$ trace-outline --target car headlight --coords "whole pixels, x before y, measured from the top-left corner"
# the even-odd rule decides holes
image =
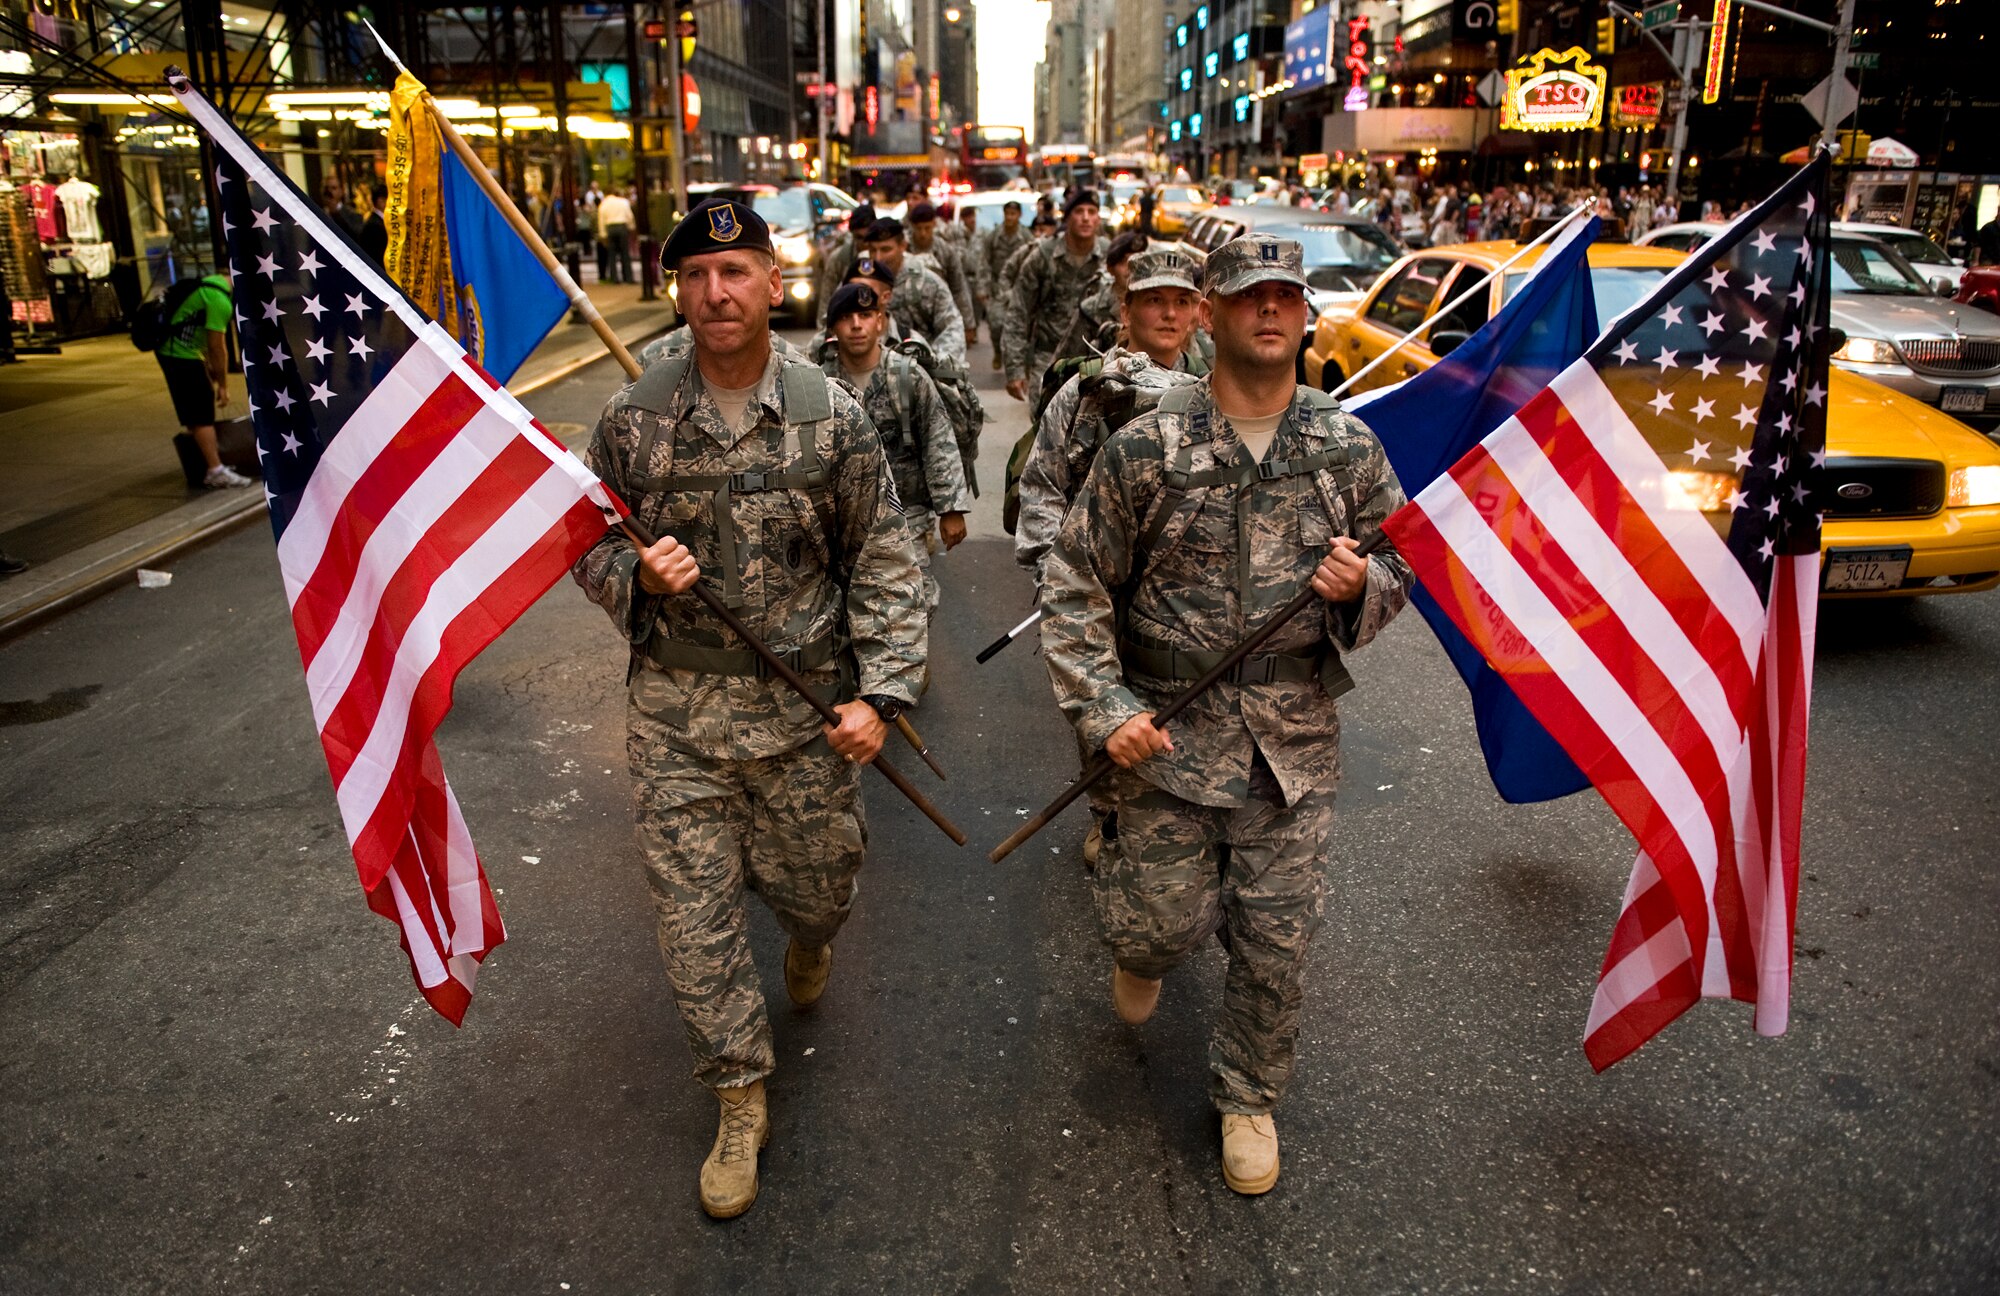
[[[1978,465],[1953,469],[1948,477],[1947,505],[1954,507],[1973,507],[2000,504],[2000,465]]]
[[[1898,363],[1898,358],[1894,349],[1888,342],[1874,338],[1851,337],[1833,353],[1833,358],[1858,363],[1887,364]]]
[[[1738,488],[1738,479],[1734,474],[1692,470],[1676,470],[1668,473],[1664,482],[1667,508],[1713,514],[1728,509],[1729,498]]]
[[[775,242],[779,260],[786,265],[799,266],[807,264],[812,256],[812,245],[810,240],[803,235],[781,238]]]

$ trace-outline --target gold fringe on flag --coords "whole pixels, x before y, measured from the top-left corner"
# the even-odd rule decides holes
[[[390,278],[453,337],[460,335],[458,288],[453,280],[441,185],[440,138],[423,102],[425,86],[406,70],[400,73],[390,95],[390,125],[387,135],[387,208],[384,217],[389,239],[384,264]]]

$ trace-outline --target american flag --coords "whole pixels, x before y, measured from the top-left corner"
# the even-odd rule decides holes
[[[1640,845],[1585,1028],[1585,1054],[1599,1071],[1620,1060],[1703,996],[1750,1001],[1759,1033],[1782,1033],[1788,1006],[1821,525],[1813,484],[1824,463],[1828,369],[1827,164],[1823,155],[1666,277],[1656,291],[1613,323],[1587,353],[1384,526],[1422,581],[1596,786]]]
[[[269,512],[317,727],[369,907],[397,924],[416,979],[431,1006],[457,1025],[469,1004],[478,964],[505,936],[496,907],[434,742],[459,671],[558,579],[624,510],[601,484],[407,298],[182,77],[169,75],[170,86],[215,146],[214,203],[228,247],[239,343]]]

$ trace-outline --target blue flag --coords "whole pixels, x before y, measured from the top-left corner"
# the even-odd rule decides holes
[[[441,154],[441,183],[453,277],[460,289],[461,343],[491,376],[504,384],[568,309],[567,296],[456,157],[446,149]]]
[[[1378,436],[1405,491],[1412,496],[1442,474],[1582,354],[1599,332],[1586,253],[1601,223],[1594,216],[1573,226],[1549,248],[1525,283],[1487,323],[1439,363],[1392,389],[1347,404]],[[1420,585],[1411,596],[1471,693],[1478,736],[1495,788],[1507,802],[1522,803],[1549,800],[1590,787],[1588,779]]]

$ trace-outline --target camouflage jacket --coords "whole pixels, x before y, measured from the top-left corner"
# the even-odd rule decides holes
[[[906,263],[919,264],[930,270],[946,283],[963,319],[970,320],[975,318],[970,276],[967,272],[965,262],[966,254],[957,243],[945,240],[941,235],[934,235],[931,247],[921,252],[912,247],[906,255]]]
[[[842,677],[832,646],[850,640],[859,693],[878,693],[914,702],[927,650],[922,577],[880,440],[860,405],[844,386],[828,382],[814,367],[773,354],[753,401],[754,424],[740,433],[727,428],[690,355],[684,366],[658,365],[618,392],[604,408],[585,458],[657,536],[672,535],[692,550],[705,582],[777,651],[798,650],[802,675],[831,693]],[[571,573],[590,598],[602,606],[633,649],[633,701],[659,722],[674,749],[720,759],[756,759],[796,748],[820,735],[819,715],[780,682],[729,668],[748,648],[693,596],[650,596],[635,581],[636,553],[623,533],[613,529],[579,559]],[[758,489],[677,488],[674,480],[782,472],[817,478],[816,482]],[[786,406],[823,387],[828,418],[787,424]],[[661,664],[663,660],[716,659],[710,667]]]
[[[1065,383],[1045,409],[1019,482],[1020,507],[1015,536],[1015,558],[1022,567],[1039,578],[1042,561],[1055,542],[1063,518],[1107,436],[1130,417],[1119,406],[1131,407],[1131,388],[1152,388],[1151,394],[1193,381],[1208,368],[1185,352],[1172,370],[1161,367],[1144,353],[1113,349],[1095,374],[1078,374]]]
[[[980,233],[977,248],[978,291],[984,296],[994,297],[1000,289],[1002,272],[1013,255],[1033,240],[1032,230],[1023,222],[1010,234],[1003,224]]]
[[[884,348],[867,388],[858,395],[886,450],[898,493],[905,508],[925,508],[940,514],[965,511],[970,506],[962,462],[952,425],[932,380],[915,360]],[[827,375],[848,385],[848,376],[840,362],[837,345],[815,350]]]
[[[1081,263],[1070,260],[1064,239],[1058,234],[1025,259],[1018,273],[1007,321],[1004,346],[1007,379],[1028,378],[1030,370],[1044,366],[1050,361],[1084,298],[1094,291],[1103,273],[1106,245],[1102,239]]]
[[[1104,355],[1117,345],[1123,328],[1119,307],[1119,293],[1108,273],[1101,276],[1097,288],[1083,299],[1052,356],[1051,363],[1072,356]]]
[[[1114,433],[1101,448],[1044,564],[1043,643],[1057,698],[1087,748],[1097,751],[1124,721],[1163,704],[1308,584],[1335,535],[1370,537],[1405,497],[1373,433],[1321,393],[1300,386],[1262,465],[1252,464],[1203,379],[1166,396],[1161,406]],[[1222,682],[1191,704],[1168,728],[1176,750],[1151,756],[1135,769],[1146,780],[1189,802],[1218,806],[1244,805],[1253,756],[1262,752],[1290,805],[1308,791],[1333,789],[1339,777],[1337,694],[1351,684],[1333,652],[1366,644],[1407,600],[1412,577],[1406,562],[1386,544],[1371,556],[1363,595],[1348,605],[1318,603],[1287,623],[1259,653],[1269,667],[1304,667],[1255,682]],[[1264,479],[1259,467],[1315,468]]]
[[[948,357],[963,366],[966,354],[965,323],[949,288],[934,272],[906,257],[892,290],[889,311],[905,333],[913,332],[926,340],[938,355]]]

